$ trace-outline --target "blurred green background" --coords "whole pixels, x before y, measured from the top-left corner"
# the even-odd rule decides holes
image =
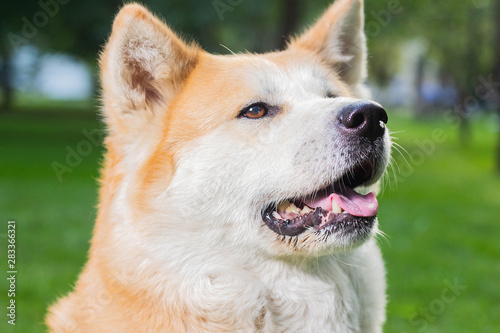
[[[365,5],[366,26],[369,48],[370,85],[374,99],[384,104],[389,112],[389,125],[396,143],[393,152],[394,160],[384,180],[384,191],[380,200],[379,220],[386,237],[380,238],[388,273],[388,311],[385,332],[500,332],[500,196],[500,119],[499,115],[500,67],[500,0],[442,1],[369,0]],[[103,149],[101,141],[104,130],[97,113],[96,57],[110,31],[113,17],[122,1],[41,0],[21,3],[8,0],[0,4],[0,218],[1,277],[0,284],[1,332],[44,332],[43,317],[49,303],[69,291],[85,261],[95,216],[99,170]],[[222,45],[236,52],[249,51],[260,52],[282,48],[287,39],[282,37],[303,30],[331,1],[282,0],[278,1],[248,0],[153,0],[144,2],[151,10],[161,15],[173,29],[198,42],[209,51],[222,54],[229,53]],[[7,220],[16,220],[17,248],[16,327],[7,324]]]

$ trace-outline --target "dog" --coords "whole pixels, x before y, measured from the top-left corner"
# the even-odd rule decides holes
[[[127,4],[117,13],[109,39],[100,57],[103,115],[108,133],[105,142],[107,150],[102,172],[97,219],[87,262],[72,292],[51,306],[45,322],[52,332],[381,332],[385,317],[385,271],[380,251],[376,243],[378,202],[375,195],[390,158],[391,141],[386,126],[388,119],[382,106],[370,100],[364,81],[366,77],[366,43],[362,0],[336,0],[310,29],[290,40],[285,50],[262,54],[212,55],[178,37],[170,28],[139,4]]]

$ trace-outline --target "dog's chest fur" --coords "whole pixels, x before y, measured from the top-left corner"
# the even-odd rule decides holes
[[[220,322],[233,323],[228,331],[251,332],[381,332],[381,325],[385,319],[384,309],[385,305],[384,287],[385,277],[381,255],[373,240],[346,255],[335,255],[319,258],[305,258],[291,262],[284,260],[272,260],[261,262],[250,271],[233,268],[211,270],[190,280],[181,281],[182,288],[191,288],[186,285],[205,287],[192,292],[196,297],[188,302],[197,302],[206,316],[206,331],[226,331]]]
[[[362,248],[355,252],[350,256],[330,257],[310,260],[306,267],[298,269],[293,266],[270,268],[267,273],[268,301],[269,314],[273,319],[271,331],[288,332],[377,332],[379,325],[384,319],[384,314],[376,309],[382,309],[384,304],[375,304],[384,301],[383,288],[374,288],[374,285],[384,286],[384,272],[375,263],[382,263],[379,251],[374,244],[367,244]]]

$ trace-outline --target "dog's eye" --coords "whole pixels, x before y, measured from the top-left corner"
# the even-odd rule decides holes
[[[326,93],[326,97],[329,98],[334,98],[339,97],[333,93],[329,91]]]
[[[241,111],[240,116],[248,118],[255,119],[263,117],[267,115],[269,111],[267,106],[261,103],[257,103],[249,106],[245,108]]]

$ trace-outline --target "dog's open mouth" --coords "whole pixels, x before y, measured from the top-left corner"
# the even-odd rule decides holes
[[[373,193],[363,195],[355,191],[354,188],[370,183],[374,176],[374,168],[371,162],[365,161],[347,172],[338,180],[332,184],[313,193],[299,198],[293,198],[279,202],[272,203],[263,210],[262,218],[266,225],[273,231],[280,235],[296,236],[309,229],[318,232],[327,231],[331,233],[339,231],[346,232],[356,231],[361,234],[369,232],[375,220],[378,209],[378,201]]]

